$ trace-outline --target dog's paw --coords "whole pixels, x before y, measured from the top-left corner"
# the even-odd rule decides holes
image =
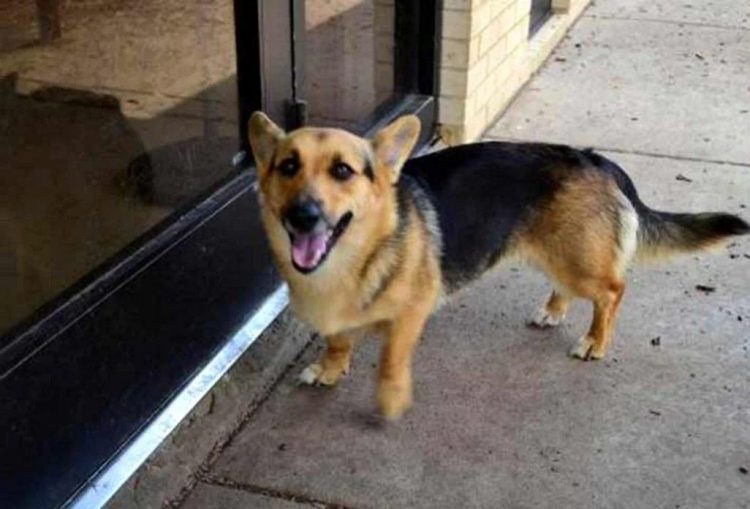
[[[412,405],[412,395],[411,388],[407,386],[403,386],[386,383],[381,383],[378,389],[377,396],[377,400],[380,413],[384,418],[390,421],[398,419]]]
[[[580,359],[585,361],[592,360],[598,360],[604,358],[605,352],[601,348],[597,348],[594,339],[587,336],[582,336],[570,351],[569,353],[571,357]]]
[[[313,363],[304,369],[298,376],[298,383],[305,385],[317,385],[332,386],[336,384],[342,376],[348,372],[348,369],[341,367],[337,367],[325,369],[320,363]]]
[[[565,314],[556,315],[549,312],[545,307],[541,307],[527,323],[531,327],[543,329],[544,328],[555,327],[561,324],[565,318]]]

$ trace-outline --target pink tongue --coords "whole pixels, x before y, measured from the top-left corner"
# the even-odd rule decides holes
[[[316,233],[300,235],[296,235],[292,244],[292,257],[295,263],[300,267],[307,269],[311,269],[317,266],[320,262],[325,253],[328,236],[327,232]]]

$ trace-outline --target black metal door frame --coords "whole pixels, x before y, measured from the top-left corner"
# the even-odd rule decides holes
[[[545,22],[552,14],[552,0],[532,0],[531,4],[529,34],[532,35],[538,31]]]
[[[74,503],[78,494],[101,476],[213,357],[281,284],[266,249],[253,190],[254,176],[246,157],[229,177],[146,233],[0,339],[0,507],[44,509]],[[247,153],[246,122],[252,110],[263,109],[289,127],[284,115],[286,101],[293,99],[291,17],[294,0],[235,0],[239,96],[240,148]],[[401,113],[418,113],[424,125],[423,142],[431,135],[434,118],[435,59],[438,31],[436,0],[398,0],[400,21],[411,24],[412,50],[398,57],[403,75],[403,97],[382,107],[361,125],[363,135]],[[270,45],[268,33],[281,38]]]
[[[358,133],[364,135],[380,120],[394,112],[404,112],[421,102],[417,112],[420,116],[426,136],[432,136],[432,127],[436,122],[434,100],[437,75],[435,59],[439,49],[439,12],[442,4],[441,0],[395,0],[395,26],[398,42],[395,48],[394,60],[396,81],[394,87],[398,97],[381,106],[357,127]],[[271,1],[261,1],[261,18],[276,20],[274,27],[275,33],[281,33],[286,44],[278,40],[260,48],[267,65],[262,83],[262,109],[275,121],[290,130],[305,124],[304,99],[300,92],[305,79],[304,66],[304,0]],[[249,109],[241,112],[240,125],[244,126],[253,110]],[[291,19],[291,24],[278,25],[277,19]]]

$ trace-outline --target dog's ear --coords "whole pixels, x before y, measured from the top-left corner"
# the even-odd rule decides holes
[[[418,138],[421,126],[418,118],[413,115],[406,115],[397,119],[387,126],[376,133],[372,141],[372,145],[375,158],[379,166],[386,167],[391,173],[391,179],[393,183],[397,181],[402,167],[408,158]]]
[[[248,125],[248,130],[249,140],[256,163],[258,175],[261,175],[267,171],[272,163],[272,159],[275,153],[278,143],[285,135],[284,131],[272,121],[263,112],[257,111],[251,115]]]

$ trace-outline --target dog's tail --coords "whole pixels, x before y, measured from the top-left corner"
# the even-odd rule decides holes
[[[683,254],[720,247],[732,237],[750,233],[750,225],[740,217],[728,213],[718,212],[688,213],[675,213],[653,210],[642,202],[632,181],[620,166],[608,159],[591,151],[584,152],[592,162],[613,177],[620,189],[633,206],[638,217],[637,243],[636,256],[637,261],[645,261],[667,259]]]
[[[739,217],[726,213],[673,213],[657,211],[644,207],[637,207],[639,219],[637,256],[639,260],[667,259],[682,254],[710,249],[721,246],[731,237],[750,233],[750,225]]]

